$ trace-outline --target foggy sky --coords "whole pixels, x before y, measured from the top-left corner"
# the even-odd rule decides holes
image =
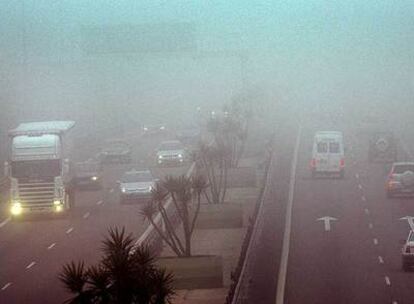
[[[75,119],[81,128],[101,128],[109,124],[132,126],[143,122],[172,120],[180,122],[192,116],[196,106],[211,110],[230,100],[236,94],[251,89],[257,92],[261,102],[269,102],[282,106],[287,103],[304,104],[308,106],[317,103],[338,103],[347,106],[378,104],[385,110],[392,100],[398,100],[407,105],[407,109],[413,109],[414,79],[414,5],[412,1],[307,1],[139,1],[79,0],[75,1],[27,0],[12,1],[2,0],[0,5],[0,99],[2,114],[0,133],[22,120]],[[184,21],[194,28],[196,48],[180,53],[167,51],[158,53],[138,52],[91,54],[85,52],[85,40],[95,38],[85,36],[85,28],[133,27],[137,25],[172,24]]]

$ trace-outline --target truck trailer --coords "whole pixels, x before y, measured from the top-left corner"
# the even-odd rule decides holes
[[[5,164],[5,175],[9,178],[10,182],[9,194],[10,212],[13,218],[22,217],[29,214],[46,213],[63,213],[67,211],[71,208],[72,191],[72,181],[69,158],[70,142],[67,137],[67,132],[74,127],[75,122],[71,121],[49,121],[43,122],[22,123],[16,128],[9,131],[10,145],[9,159]]]

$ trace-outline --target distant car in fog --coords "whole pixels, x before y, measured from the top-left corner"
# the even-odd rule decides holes
[[[129,163],[132,159],[131,155],[132,153],[131,148],[129,144],[123,140],[115,139],[117,140],[107,140],[99,155],[100,159],[103,163]]]
[[[147,125],[143,125],[141,129],[144,136],[157,135],[159,135],[167,133],[167,126],[164,124],[145,124]]]
[[[198,125],[188,125],[178,130],[176,135],[178,140],[185,144],[195,144],[201,140],[201,133],[200,126]]]
[[[369,141],[369,145],[368,156],[370,162],[395,162],[397,159],[397,143],[395,138],[392,132],[374,132],[371,136]]]
[[[188,160],[188,152],[184,145],[180,141],[176,140],[172,140],[168,141],[163,141],[159,146],[156,151],[156,160],[158,165],[180,165],[184,163],[184,162]]]
[[[387,193],[387,197],[391,198],[398,195],[403,196],[414,196],[414,162],[398,162],[393,164],[387,180],[386,189]]]
[[[313,145],[312,150],[312,154],[311,165],[310,163],[312,177],[316,177],[318,175],[338,175],[343,179],[345,171],[344,149],[343,136],[342,132],[334,131],[320,131],[315,133]]]
[[[154,187],[157,180],[153,177],[152,173],[148,170],[142,170],[138,171],[136,170],[132,170],[124,173],[124,174],[118,182],[120,195],[120,203],[131,203],[150,200],[151,196],[151,192]]]
[[[403,246],[401,254],[402,254],[402,267],[404,271],[409,271],[412,267],[414,264],[414,232],[411,230]]]
[[[100,162],[96,160],[89,160],[84,162],[79,162],[75,164],[75,170],[73,179],[76,189],[92,189],[97,190],[102,188],[102,167]]]

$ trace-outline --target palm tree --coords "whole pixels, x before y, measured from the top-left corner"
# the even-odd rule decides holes
[[[82,262],[77,263],[72,262],[64,266],[59,278],[70,293],[74,294],[74,297],[64,302],[70,304],[163,304],[170,303],[174,292],[172,285],[173,279],[172,274],[160,269],[155,266],[155,257],[148,247],[141,246],[136,248],[134,246],[134,240],[131,234],[126,234],[125,229],[111,228],[109,231],[109,236],[104,239],[102,249],[104,254],[102,260],[96,265],[90,266],[87,270]]]

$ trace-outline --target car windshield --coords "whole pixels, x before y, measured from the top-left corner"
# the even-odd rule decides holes
[[[33,178],[52,177],[59,176],[61,172],[60,160],[35,160],[31,161],[17,161],[12,163],[12,176],[16,178]]]
[[[410,171],[414,172],[414,164],[402,164],[400,165],[396,165],[394,168],[393,173],[396,174],[402,174],[408,171]]]
[[[126,172],[121,179],[121,182],[125,183],[144,182],[148,182],[153,181],[153,178],[150,172]]]
[[[159,150],[180,150],[184,148],[180,142],[165,142],[160,145]]]

